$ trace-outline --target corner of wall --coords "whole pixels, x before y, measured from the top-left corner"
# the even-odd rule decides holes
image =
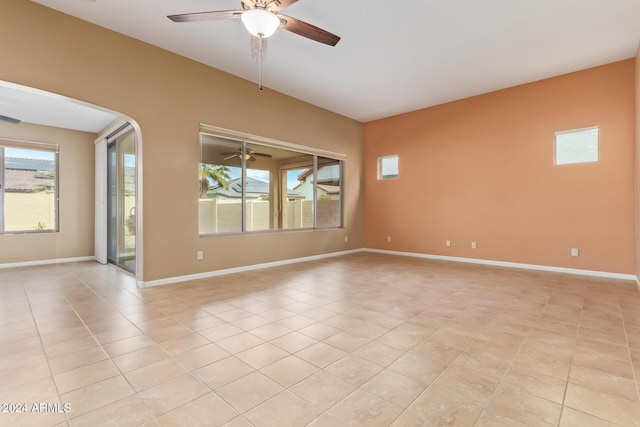
[[[635,220],[635,271],[636,277],[640,278],[640,42],[639,44],[635,59],[635,144]]]

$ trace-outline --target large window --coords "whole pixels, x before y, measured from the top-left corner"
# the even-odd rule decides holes
[[[52,232],[58,230],[58,197],[57,193],[58,157],[58,145],[53,145],[0,140],[0,233]]]
[[[201,162],[199,166],[199,231],[201,235],[257,231],[326,228],[342,227],[342,161],[258,142],[241,140],[201,133]]]

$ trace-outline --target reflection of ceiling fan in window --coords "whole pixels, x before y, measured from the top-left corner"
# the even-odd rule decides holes
[[[247,161],[254,162],[256,161],[256,156],[260,157],[271,158],[272,155],[264,153],[254,152],[251,148],[246,148],[245,158]],[[228,156],[223,159],[228,160],[235,157],[242,158],[242,151],[240,148],[237,152],[220,153],[224,156]]]

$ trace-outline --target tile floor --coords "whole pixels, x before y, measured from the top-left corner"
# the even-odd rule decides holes
[[[130,277],[113,268],[90,262],[0,271],[0,400],[4,405],[0,420],[2,426],[315,426],[585,426],[640,425],[640,293],[634,283],[361,253],[337,258],[146,289],[137,289]]]

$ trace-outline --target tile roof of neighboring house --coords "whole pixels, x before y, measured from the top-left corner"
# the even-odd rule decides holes
[[[5,160],[5,174],[4,178],[5,184],[5,191],[10,192],[32,192],[45,185],[51,186],[55,185],[55,179],[43,172],[52,172],[55,170],[54,161],[33,159],[11,158],[7,157]]]
[[[249,177],[247,177],[246,184],[246,196],[250,199],[269,195],[269,183],[264,181]],[[229,198],[242,198],[242,191],[241,178],[237,178],[229,181],[229,187],[226,189],[222,187],[216,187],[208,191],[208,195],[218,195]],[[287,193],[289,197],[295,197],[302,198],[303,195],[293,190],[289,189]]]
[[[317,187],[322,190],[327,194],[339,194],[340,192],[340,186],[330,185],[318,184]]]
[[[30,170],[25,170],[7,169],[5,172],[5,192],[32,192],[40,187],[44,185],[55,185],[55,180],[50,177],[46,177],[36,171]]]

